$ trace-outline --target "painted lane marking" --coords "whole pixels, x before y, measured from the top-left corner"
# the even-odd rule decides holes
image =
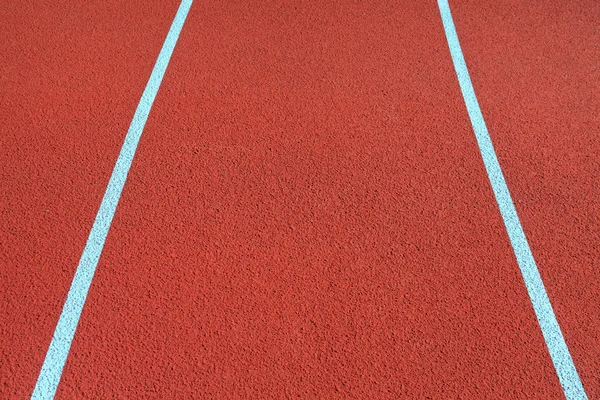
[[[564,393],[567,399],[587,399],[585,392],[561,331],[519,219],[502,172],[480,108],[477,100],[459,42],[449,7],[448,0],[438,0],[438,4],[452,58],[462,93],[485,166],[496,199],[530,298],[544,338]]]
[[[32,395],[31,399],[53,399],[55,395],[87,295],[125,182],[138,144],[150,111],[182,28],[193,0],[182,0],[136,110],[117,160],[74,277],[61,314]]]

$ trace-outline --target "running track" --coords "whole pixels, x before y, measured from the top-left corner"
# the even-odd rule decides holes
[[[467,111],[437,2],[347,1],[195,1],[189,11],[141,137],[57,389],[56,398],[564,398],[566,394],[536,316]],[[130,124],[181,2],[177,0],[135,2],[9,1],[0,8],[0,305],[0,399],[30,398],[37,382],[73,278]],[[600,398],[600,112],[600,9],[594,1],[491,1],[451,0],[452,15],[470,77],[518,216],[587,398]]]

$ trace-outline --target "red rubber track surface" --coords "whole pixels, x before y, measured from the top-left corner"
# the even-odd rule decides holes
[[[56,398],[541,398],[561,398],[562,393],[487,178],[452,65],[437,5],[407,2],[291,1],[196,1],[190,11],[142,137],[86,303]],[[123,139],[179,2],[15,4],[1,11],[10,40],[0,44],[2,63],[0,234],[0,304],[9,304],[0,311],[0,398],[26,398],[31,393],[82,250]],[[505,3],[483,11],[474,4],[458,0],[451,5],[478,97],[522,221],[565,336],[591,399],[599,392],[593,374],[598,364],[597,290],[598,228],[597,143],[592,132],[597,125],[597,55],[589,52],[599,35],[588,4],[574,3],[578,10],[563,14],[553,3],[525,9]],[[581,58],[565,57],[542,46],[551,40]],[[555,74],[569,64],[569,81]]]
[[[516,1],[493,2],[483,7],[478,1],[458,0],[452,2],[457,29],[477,94],[518,212],[549,296],[583,384],[590,399],[600,398],[600,241],[600,45],[599,7],[597,2],[580,0],[567,3],[535,1],[526,4]]]
[[[130,122],[177,7],[178,1],[145,1],[143,6],[123,3],[55,1],[9,1],[0,6],[0,121],[0,298],[0,397],[8,399],[27,398],[32,392],[78,262]]]
[[[144,134],[66,368],[59,394],[65,397],[96,392],[101,398],[115,392],[161,398],[173,393],[212,398],[351,397],[442,396],[448,392],[473,397],[537,394],[549,397],[561,394],[489,187],[454,74],[437,8],[385,2],[367,5],[332,2],[319,4],[274,2],[250,3],[197,2],[191,11]]]

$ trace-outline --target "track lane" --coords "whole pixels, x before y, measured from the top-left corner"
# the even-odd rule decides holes
[[[117,213],[59,389],[59,397],[109,396],[114,393],[160,398],[171,395],[237,398],[332,397],[464,396],[493,398],[560,397],[561,390],[533,313],[486,176],[456,82],[437,8],[405,4],[328,2],[320,7],[301,2],[239,3],[205,2],[194,5],[151,115]]]

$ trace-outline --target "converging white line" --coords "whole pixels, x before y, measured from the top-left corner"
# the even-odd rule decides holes
[[[182,0],[136,110],[117,160],[85,247],[81,257],[39,376],[31,398],[36,399],[53,399],[55,395],[79,320],[114,214],[142,133],[150,111],[182,28],[193,0]]]
[[[585,392],[561,331],[519,219],[500,166],[480,108],[476,97],[456,32],[448,2],[447,0],[438,0],[438,4],[452,58],[464,100],[485,166],[490,181],[506,228],[531,301],[544,338],[564,393],[568,400],[587,399]]]

